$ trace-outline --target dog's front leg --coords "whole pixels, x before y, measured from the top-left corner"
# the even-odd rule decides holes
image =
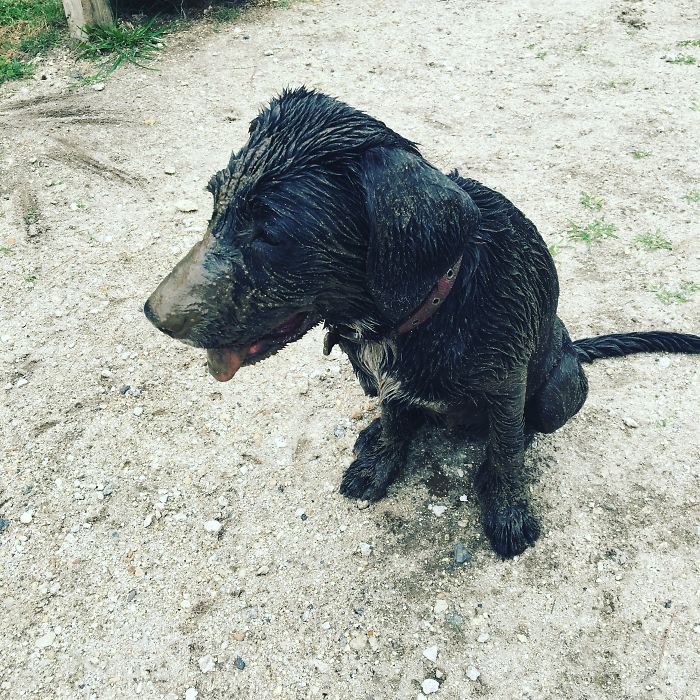
[[[346,496],[366,500],[375,501],[381,499],[404,465],[410,437],[420,421],[419,411],[391,402],[382,402],[381,407],[381,416],[361,431],[356,441],[354,449],[355,459],[345,471],[339,491]]]
[[[526,380],[524,372],[510,378],[506,386],[500,391],[490,396],[488,409],[489,431],[486,460],[481,466],[475,478],[475,485],[482,504],[484,529],[495,551],[504,557],[512,557],[522,552],[529,545],[533,544],[539,534],[539,526],[535,517],[531,514],[524,473],[524,412]]]

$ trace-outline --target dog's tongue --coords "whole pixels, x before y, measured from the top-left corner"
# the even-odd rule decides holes
[[[221,382],[225,382],[230,380],[240,368],[250,348],[246,348],[239,350],[227,348],[221,349],[207,349],[208,368],[211,375],[217,380]]]

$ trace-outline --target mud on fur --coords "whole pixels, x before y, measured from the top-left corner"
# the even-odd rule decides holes
[[[455,172],[445,175],[424,160],[415,145],[373,118],[321,93],[302,88],[281,93],[251,122],[249,141],[209,183],[215,206],[206,235],[165,278],[146,303],[145,314],[162,332],[208,352],[210,372],[220,381],[230,380],[241,367],[264,360],[323,320],[328,328],[327,350],[336,343],[347,354],[365,392],[380,398],[381,415],[357,436],[354,460],[344,473],[339,491],[348,497],[378,501],[403,469],[412,432],[429,416],[458,417],[469,432],[487,432],[486,458],[474,477],[486,533],[494,549],[505,558],[519,554],[539,537],[540,527],[530,505],[524,477],[524,451],[535,433],[551,433],[565,424],[584,404],[588,389],[582,363],[641,352],[700,353],[700,336],[660,331],[616,334],[572,341],[557,314],[558,281],[551,255],[533,223],[502,195]]]

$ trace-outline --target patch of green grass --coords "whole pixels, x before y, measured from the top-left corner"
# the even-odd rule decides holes
[[[667,305],[677,303],[688,303],[691,296],[700,290],[700,286],[694,282],[690,281],[682,281],[677,291],[661,285],[652,286],[651,289],[662,303]]]
[[[582,226],[570,221],[565,233],[570,240],[584,242],[590,247],[594,242],[600,242],[604,239],[609,238],[617,238],[615,225],[597,219],[584,226]]]
[[[692,39],[690,40],[685,40],[677,42],[678,47],[679,46],[689,46],[700,47],[700,39]]]
[[[538,59],[542,60],[543,59],[546,57],[548,52],[545,50],[541,50],[535,54],[535,58]]]
[[[678,54],[674,59],[668,62],[673,64],[692,65],[696,63],[696,57],[686,54]]]
[[[623,87],[629,87],[635,83],[635,79],[613,79],[603,83],[603,87],[611,89],[615,89]]]
[[[10,247],[2,245],[0,245],[0,254],[9,255],[13,253],[13,249]]]
[[[634,240],[646,249],[650,251],[657,250],[672,250],[672,242],[664,236],[660,229],[658,229],[654,232],[649,232],[639,235]]]
[[[548,250],[552,258],[556,259],[561,252],[563,248],[566,248],[567,246],[563,244],[561,240],[554,243],[548,244]]]
[[[36,282],[37,278],[37,276],[33,274],[32,275],[28,275],[24,277],[25,282],[29,283],[33,283]]]
[[[127,22],[119,21],[113,25],[88,27],[85,31],[85,39],[78,44],[79,57],[95,60],[104,59],[101,65],[101,73],[106,76],[111,73],[124,63],[131,63],[143,68],[150,68],[143,63],[153,60],[159,50],[163,47],[162,38],[173,29],[172,24],[157,24],[157,17],[137,26]]]
[[[690,191],[686,194],[681,197],[685,200],[689,203],[700,203],[700,190],[695,189]]]
[[[696,99],[695,99],[691,101],[690,109],[696,112],[700,112],[700,100]]]
[[[588,51],[588,45],[584,43],[581,43],[575,47],[575,50],[579,53],[584,53]]]
[[[633,158],[639,160],[645,158],[646,158],[652,155],[651,152],[640,150],[636,150],[631,153],[631,154]]]
[[[29,208],[24,214],[23,218],[26,225],[30,225],[38,223],[39,218],[39,213],[38,209],[34,208]]]
[[[233,7],[224,5],[214,7],[209,15],[210,18],[217,24],[222,24],[239,20],[243,13],[240,7]]]
[[[605,203],[603,198],[592,195],[585,192],[581,192],[580,204],[585,208],[596,211],[601,210]]]
[[[46,51],[61,41],[66,22],[61,0],[0,0],[0,84],[12,80],[30,77],[33,73],[33,66],[26,60]]]
[[[670,425],[676,420],[677,416],[675,413],[670,416],[657,420],[654,425],[658,428],[663,429]]]
[[[33,66],[27,63],[14,58],[8,58],[5,56],[0,56],[0,84],[13,80],[31,77],[33,73]]]

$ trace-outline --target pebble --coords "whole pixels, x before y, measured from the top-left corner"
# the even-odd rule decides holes
[[[361,634],[352,638],[349,643],[350,648],[356,651],[359,651],[365,648],[367,644],[367,637],[363,634]]]
[[[438,648],[436,644],[427,648],[423,652],[423,656],[433,663],[435,663],[437,659],[438,653]]]
[[[527,642],[527,638],[526,636],[522,634],[518,634],[517,637],[518,641],[522,642],[520,643],[525,643]]]
[[[150,526],[151,525],[153,520],[153,516],[149,514],[144,520],[142,525],[146,528]]]
[[[1,518],[0,519],[0,533],[4,530],[9,527],[9,521],[5,519]]]
[[[365,557],[369,557],[370,556],[372,551],[372,547],[370,544],[366,543],[362,542],[364,543],[360,543],[359,547],[361,555]]]
[[[137,590],[133,589],[128,592],[127,597],[127,602],[132,602],[135,598],[137,594]]]
[[[214,671],[215,667],[215,661],[211,655],[206,655],[199,658],[198,663],[200,670],[204,673],[208,673]]]
[[[269,567],[267,566],[262,566],[257,570],[256,575],[259,576],[263,576],[268,574],[269,572]]]
[[[39,637],[36,641],[36,646],[41,649],[46,648],[52,646],[56,638],[55,632],[50,631]]]
[[[487,633],[482,633],[477,639],[478,644],[479,643],[484,643],[488,641],[490,637],[491,636]]]
[[[628,417],[624,417],[623,419],[623,423],[628,427],[633,428],[638,428],[639,424],[632,418]]]
[[[435,515],[439,517],[443,515],[447,509],[447,507],[445,506],[440,505],[436,505],[431,507],[431,509],[434,514]]]
[[[448,601],[440,599],[441,600],[437,600],[434,606],[434,611],[436,615],[438,615],[446,613],[449,607]]]
[[[198,206],[194,202],[190,200],[182,199],[183,200],[178,200],[175,204],[176,209],[181,212],[187,213],[190,212],[194,212],[198,210]]]
[[[454,560],[457,565],[461,565],[470,561],[472,556],[468,549],[466,544],[457,542],[454,546]]]
[[[141,416],[143,412],[143,407],[141,406],[136,406],[133,410],[133,414],[138,417],[139,416]]]
[[[218,533],[222,528],[222,524],[217,520],[213,519],[205,522],[204,527],[205,531],[213,533]]]
[[[110,482],[104,486],[102,493],[106,496],[111,495],[113,492],[113,486]]]
[[[20,378],[15,384],[15,387],[21,387],[27,384],[28,382],[28,380],[24,378]]]
[[[671,362],[670,358],[666,357],[663,357],[659,359],[659,366],[663,368],[667,368],[670,366]]]
[[[163,172],[168,175],[173,175],[176,173],[176,169],[174,167],[170,166],[166,167],[165,167]]]
[[[245,632],[235,632],[233,633],[232,634],[232,638],[236,641],[244,641],[245,639]]]
[[[234,662],[235,667],[239,670],[241,670],[245,669],[246,664],[244,660],[239,656],[238,658],[237,656]]]
[[[360,500],[356,502],[357,509],[359,510],[363,510],[368,508],[370,504],[371,503],[367,500]]]
[[[196,700],[196,699],[198,695],[198,691],[194,688],[188,688],[185,693],[185,700]]]
[[[105,83],[101,82],[97,82],[99,83],[95,83],[92,87],[94,91],[103,91],[105,88]]]
[[[459,500],[461,502],[467,502],[469,499],[467,495],[463,494],[464,495],[460,495]]]
[[[468,669],[467,673],[467,677],[472,681],[476,681],[480,677],[480,672],[473,666],[472,666]]]
[[[224,507],[228,506],[229,502],[227,498],[223,495],[218,498],[218,502],[219,506]]]
[[[422,684],[422,691],[426,696],[434,693],[439,690],[439,683],[434,679],[430,678],[424,680]]]
[[[33,516],[33,511],[30,510],[25,512],[20,515],[20,522],[23,524],[28,524],[32,522]]]

